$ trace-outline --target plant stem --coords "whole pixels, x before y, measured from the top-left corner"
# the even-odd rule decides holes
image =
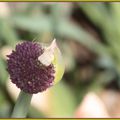
[[[32,96],[32,94],[24,93],[26,92],[21,91],[19,95],[16,103],[11,116],[13,118],[25,118],[27,115],[31,100]]]

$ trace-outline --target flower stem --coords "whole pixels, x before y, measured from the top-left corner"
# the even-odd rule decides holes
[[[26,92],[21,91],[19,95],[16,103],[11,116],[13,118],[25,118],[27,115],[31,100],[32,96],[32,94],[24,93]]]

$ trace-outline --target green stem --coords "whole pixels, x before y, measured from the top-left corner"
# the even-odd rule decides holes
[[[24,93],[26,92],[21,91],[18,98],[12,113],[11,117],[14,118],[25,118],[27,115],[31,100],[32,96],[32,94]]]

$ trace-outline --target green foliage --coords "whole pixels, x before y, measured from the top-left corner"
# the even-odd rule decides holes
[[[32,41],[36,35],[41,36],[35,40],[39,42],[49,42],[56,38],[65,59],[66,69],[64,77],[61,83],[59,83],[50,90],[52,94],[52,103],[53,109],[51,109],[53,116],[62,117],[70,117],[74,116],[74,112],[80,103],[83,97],[91,90],[96,91],[96,88],[100,90],[105,88],[114,80],[120,89],[120,57],[119,53],[120,49],[120,23],[119,25],[120,17],[120,4],[118,3],[75,3],[77,4],[71,3],[64,4],[60,3],[28,3],[24,4],[20,3],[16,3],[16,7],[12,7],[8,2],[4,4],[8,4],[10,15],[4,17],[0,15],[0,91],[0,107],[0,117],[4,117],[8,116],[13,105],[13,101],[12,97],[8,91],[6,86],[8,78],[8,74],[6,70],[6,60],[2,56],[2,47],[11,46],[14,50],[14,46],[19,42],[24,40],[20,38],[24,38],[27,40]],[[35,117],[35,112],[37,118],[41,116],[47,117],[43,112],[38,111],[34,108],[36,112],[32,111],[30,108],[29,117]],[[72,17],[73,12],[77,9],[83,12],[83,16],[79,19]],[[76,12],[77,16],[81,16],[82,13]],[[65,7],[69,7],[66,11]],[[1,109],[4,111],[2,113]],[[1,104],[4,102],[4,105]]]
[[[65,83],[61,82],[55,85],[55,86],[51,88],[51,100],[52,102],[50,106],[51,106],[51,108],[50,115],[54,117],[60,117],[58,116],[67,117],[72,117],[75,109],[75,100],[73,92]]]

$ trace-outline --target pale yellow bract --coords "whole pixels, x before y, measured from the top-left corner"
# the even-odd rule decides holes
[[[40,57],[39,55],[38,59],[43,65],[48,66],[52,63],[54,65],[55,71],[55,77],[54,84],[55,84],[59,81],[60,81],[64,73],[65,66],[62,55],[56,43],[56,39],[54,39],[51,44],[50,46],[46,47],[44,52]]]
[[[40,56],[39,55],[38,59],[43,65],[48,66],[51,64],[54,59],[54,51],[57,46],[56,45],[56,39],[54,39],[49,47],[45,48],[45,49],[44,53]]]

